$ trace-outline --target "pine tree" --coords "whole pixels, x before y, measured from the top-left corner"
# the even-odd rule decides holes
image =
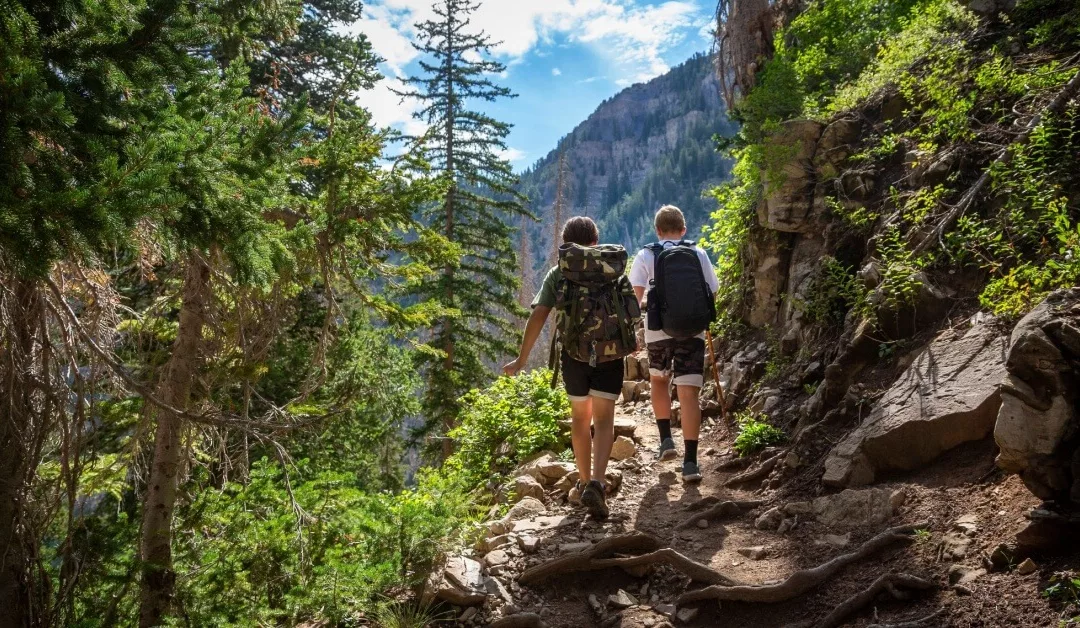
[[[419,43],[414,45],[426,57],[420,63],[424,75],[406,79],[409,87],[398,95],[419,100],[424,105],[415,116],[430,128],[420,141],[427,158],[446,183],[445,197],[425,213],[429,224],[440,227],[445,237],[462,248],[460,263],[446,265],[439,279],[422,283],[419,295],[435,299],[458,314],[441,319],[432,341],[444,355],[423,357],[428,384],[425,400],[428,430],[438,425],[445,431],[453,427],[461,394],[489,379],[490,365],[515,350],[511,341],[521,309],[515,301],[517,283],[512,221],[515,216],[528,215],[523,198],[515,189],[518,181],[507,161],[499,156],[511,126],[469,106],[514,96],[509,89],[495,84],[489,77],[505,71],[504,65],[490,59],[491,40],[484,34],[472,31],[469,17],[479,5],[469,0],[441,0],[433,7],[437,18],[417,24]],[[449,442],[444,440],[444,456],[450,452]]]

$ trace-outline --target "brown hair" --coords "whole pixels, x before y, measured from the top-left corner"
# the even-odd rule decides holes
[[[665,205],[656,212],[654,220],[654,225],[658,234],[674,234],[681,233],[686,227],[685,219],[683,214],[679,208],[672,205]]]
[[[591,218],[583,216],[576,216],[570,218],[565,224],[562,231],[562,239],[563,243],[570,243],[577,244],[581,246],[590,246],[596,244],[599,240],[599,234],[597,226]]]

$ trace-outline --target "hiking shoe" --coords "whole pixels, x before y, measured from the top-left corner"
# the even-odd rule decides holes
[[[579,480],[570,490],[568,494],[568,502],[573,505],[580,505],[582,500],[581,500],[583,489]]]
[[[658,460],[662,462],[674,459],[678,456],[678,452],[676,451],[674,442],[672,438],[665,438],[660,445],[658,453]]]
[[[604,494],[605,492],[604,486],[597,480],[592,480],[586,486],[581,494],[581,502],[588,510],[590,515],[597,519],[603,519],[608,517],[609,513]]]
[[[688,461],[684,461],[682,469],[682,478],[684,482],[691,483],[695,483],[701,481],[702,477],[698,464],[696,462]]]

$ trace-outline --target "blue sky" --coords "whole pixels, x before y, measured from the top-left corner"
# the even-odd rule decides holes
[[[489,113],[514,125],[506,155],[518,171],[525,168],[554,148],[556,141],[593,112],[599,103],[627,86],[653,78],[697,52],[709,49],[714,0],[483,0],[472,21],[499,43],[492,52],[508,69],[498,80],[519,94],[517,98],[484,107]],[[418,70],[416,52],[409,43],[415,35],[413,23],[431,17],[431,0],[371,0],[365,4],[365,17],[352,27],[368,35],[377,53],[387,60],[380,67],[387,78],[373,91],[358,95],[380,124],[415,133],[423,125],[410,118],[415,105],[401,100],[388,89]]]

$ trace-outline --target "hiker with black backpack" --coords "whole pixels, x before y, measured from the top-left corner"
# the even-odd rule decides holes
[[[635,258],[630,273],[630,281],[640,303],[647,304],[645,339],[649,356],[652,405],[661,440],[658,455],[660,461],[672,460],[678,457],[671,431],[672,402],[669,387],[673,380],[680,404],[684,454],[681,477],[687,483],[700,481],[702,476],[696,459],[701,417],[699,392],[702,385],[705,361],[705,333],[716,316],[714,296],[719,286],[715,271],[707,253],[692,241],[685,240],[686,224],[681,209],[668,205],[659,209],[653,219],[658,241],[643,248]]]
[[[532,304],[532,312],[525,329],[518,358],[503,367],[505,375],[514,376],[523,368],[551,310],[556,309],[556,333],[552,344],[553,370],[561,368],[563,382],[571,403],[572,423],[571,438],[579,479],[570,493],[570,502],[583,504],[594,518],[608,517],[605,475],[614,439],[614,421],[615,403],[621,393],[623,377],[623,358],[637,350],[635,328],[640,319],[639,301],[624,273],[629,256],[620,245],[599,245],[599,234],[595,223],[587,217],[572,217],[564,226],[557,265],[549,270]]]

